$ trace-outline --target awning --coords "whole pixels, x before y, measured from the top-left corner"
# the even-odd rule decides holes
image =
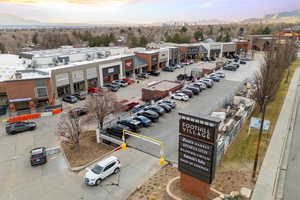
[[[10,103],[23,102],[30,101],[33,99],[31,98],[24,98],[20,99],[15,99],[9,100]]]

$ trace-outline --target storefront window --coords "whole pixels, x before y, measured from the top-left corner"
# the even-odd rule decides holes
[[[45,87],[37,87],[36,90],[36,97],[39,98],[43,98],[48,97],[47,88]]]

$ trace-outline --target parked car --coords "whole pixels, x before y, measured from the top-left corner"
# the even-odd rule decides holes
[[[211,88],[214,84],[214,81],[208,78],[204,78],[199,81],[203,81],[205,84],[205,82],[211,84]]]
[[[117,124],[121,124],[129,127],[131,130],[136,131],[137,131],[143,126],[141,122],[137,120],[135,120],[132,118],[126,118],[128,119],[121,120],[117,122]]]
[[[130,128],[130,127],[120,124],[116,124],[106,129],[106,133],[109,135],[111,135],[117,137],[121,139],[123,135],[123,131],[126,130],[133,131]],[[126,138],[130,135],[125,135],[125,139]]]
[[[179,64],[176,64],[174,67],[174,69],[178,69],[183,68],[183,66]]]
[[[138,74],[137,77],[137,78],[141,78],[144,79],[145,78],[149,78],[149,73],[140,73],[142,74]]]
[[[173,67],[167,66],[162,68],[163,71],[174,72],[175,69]]]
[[[30,155],[30,160],[31,166],[40,165],[47,163],[47,157],[46,148],[44,147],[37,147],[39,148],[35,148],[30,151],[31,157]]]
[[[128,83],[126,81],[122,80],[115,80],[111,82],[118,85],[121,87],[127,87],[128,85]]]
[[[137,102],[129,102],[131,103],[127,103],[125,106],[125,111],[129,111],[131,110],[136,106],[140,104]]]
[[[156,112],[150,110],[144,111],[145,110],[138,112],[137,115],[139,116],[143,116],[148,118],[153,122],[157,122],[159,119],[159,114]]]
[[[210,56],[212,57],[209,57],[211,61],[215,61],[216,59],[217,58]]]
[[[208,76],[208,79],[210,79],[216,82],[219,82],[220,80],[220,78],[216,75],[212,74]]]
[[[208,86],[204,83],[198,81],[198,82],[191,83],[189,86],[196,87],[202,90],[205,90],[207,87]]]
[[[134,113],[135,113],[139,111],[140,111],[146,107],[147,106],[143,104],[139,104],[139,105],[134,106],[131,111]]]
[[[232,65],[227,65],[223,67],[223,70],[236,71],[237,69],[237,67]]]
[[[141,116],[136,116],[132,118],[135,120],[136,120],[140,121],[143,126],[143,127],[147,127],[151,126],[152,123],[150,119],[144,116],[140,115]]]
[[[207,57],[203,57],[202,59],[201,57],[201,60],[207,62],[211,60]]]
[[[162,99],[164,100],[160,100],[156,103],[159,105],[160,104],[165,104],[169,105],[172,109],[176,108],[176,101],[172,100],[166,100]]]
[[[225,73],[221,72],[216,72],[212,73],[214,74],[221,78],[225,78]]]
[[[190,86],[186,86],[185,89],[187,89],[193,92],[194,95],[199,95],[199,93],[203,90],[201,88]]]
[[[167,104],[161,103],[159,104],[157,104],[157,106],[162,107],[165,111],[167,113],[171,112],[172,108]]]
[[[189,98],[186,94],[182,93],[173,93],[172,95],[171,93],[171,98],[174,99],[184,101],[188,101],[189,99]]]
[[[242,64],[246,64],[247,62],[244,60],[240,59],[240,62],[238,63]]]
[[[234,62],[230,65],[236,66],[236,68],[239,68],[240,67],[239,63],[235,62]]]
[[[160,72],[156,70],[153,70],[149,72],[150,75],[155,76],[159,76],[160,74]]]
[[[182,89],[175,92],[177,93],[181,93],[185,94],[190,98],[194,97],[193,96],[193,92],[190,90],[186,89]]]
[[[209,81],[202,79],[201,79],[197,82],[204,83],[205,84],[207,88],[212,88],[213,85],[211,81],[213,80]],[[210,79],[209,78],[209,80],[210,80]]]
[[[6,124],[6,133],[9,134],[14,134],[27,131],[34,130],[36,129],[37,125],[35,122],[16,122],[12,123]]]
[[[79,92],[75,93],[71,96],[75,96],[78,100],[85,100],[86,98],[86,92]]]
[[[149,110],[153,111],[157,113],[161,116],[165,113],[165,111],[162,107],[155,105],[151,105],[144,108],[145,111]]]
[[[113,174],[117,174],[120,172],[121,164],[118,158],[114,156],[110,156],[110,157],[104,159],[99,162],[91,169],[88,168],[86,173],[84,177],[84,183],[88,184],[89,185],[99,185],[104,179]]]
[[[88,108],[86,107],[79,107],[72,109],[69,111],[69,115],[72,117],[79,117],[87,114],[88,112]]]
[[[120,88],[119,84],[113,84],[115,83],[108,84],[108,83],[103,86],[106,87],[108,89],[113,92],[117,92]]]
[[[183,80],[192,81],[193,80],[193,76],[189,76],[186,74],[179,74],[176,78],[178,79],[176,80],[182,81]]]
[[[130,85],[135,83],[135,81],[128,78],[124,78],[121,80],[125,81],[128,85]]]
[[[77,103],[78,99],[74,96],[70,95],[65,96],[63,97],[63,101],[70,103],[73,103],[71,104],[76,103]]]

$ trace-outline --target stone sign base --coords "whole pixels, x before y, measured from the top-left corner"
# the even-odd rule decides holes
[[[197,179],[193,177],[183,173],[181,173],[180,182],[181,187],[183,191],[197,197],[201,200],[208,200],[208,195],[210,191],[210,184],[207,183]]]

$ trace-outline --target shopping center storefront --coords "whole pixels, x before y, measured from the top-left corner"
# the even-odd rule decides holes
[[[126,58],[128,59],[124,59],[123,62],[123,71],[126,73],[124,74],[126,78],[133,78],[135,72],[134,71],[134,58]]]
[[[113,81],[113,80],[117,80],[120,79],[120,70],[121,64],[117,65],[111,66],[110,67],[106,67],[102,69],[103,79],[103,83],[109,83]]]
[[[76,93],[77,92],[84,91],[86,90],[85,85],[84,73],[83,70],[76,70],[78,71],[74,71],[70,72],[72,73],[73,91]]]
[[[55,83],[57,90],[57,96],[60,97],[70,94],[71,94],[71,88],[70,84],[69,75],[68,73],[59,73],[61,74],[56,74],[55,77]]]
[[[90,68],[86,69],[87,86],[88,89],[97,87],[98,85],[98,81],[97,70],[94,66],[93,68]]]

